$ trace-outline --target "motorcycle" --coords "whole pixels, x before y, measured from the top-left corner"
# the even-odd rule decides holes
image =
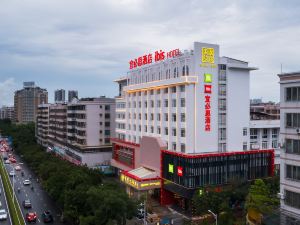
[[[24,176],[24,172],[22,170],[21,175],[23,178]]]
[[[17,189],[18,193],[20,193],[20,188]]]
[[[32,186],[31,185],[31,190],[34,191],[34,187]]]

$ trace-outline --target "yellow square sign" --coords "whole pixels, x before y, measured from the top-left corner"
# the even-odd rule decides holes
[[[202,63],[209,63],[214,64],[214,48],[210,48],[202,47]]]
[[[211,83],[212,81],[212,74],[205,73],[204,76],[204,82],[207,83]]]

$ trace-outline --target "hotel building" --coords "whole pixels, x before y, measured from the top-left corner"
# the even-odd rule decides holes
[[[36,128],[35,135],[37,139],[37,143],[45,147],[49,146],[48,145],[49,127],[49,112],[50,104],[42,104],[38,106],[36,122]]]
[[[294,73],[289,73],[279,74],[280,82],[280,116],[281,120],[280,129],[280,136],[282,147],[280,158],[281,162],[280,173],[280,191],[279,195],[281,198],[281,208],[283,213],[281,217],[281,224],[285,224],[289,225],[296,224],[300,224],[300,135],[300,72],[296,72]]]
[[[185,206],[195,191],[207,185],[221,185],[227,183],[235,177],[242,180],[273,175],[274,154],[272,150],[261,150],[249,151],[249,123],[250,119],[249,90],[250,71],[257,68],[250,67],[247,62],[227,57],[219,57],[219,45],[195,42],[193,50],[181,52],[177,49],[167,53],[156,52],[154,57],[150,57],[155,63],[149,63],[149,55],[144,56],[130,62],[131,69],[125,77],[115,80],[119,85],[119,95],[116,99],[116,137],[113,141],[113,158],[110,163],[119,170],[121,179],[127,186],[127,192],[131,195],[138,195],[152,188],[156,190],[160,188],[161,203],[166,204],[171,202],[179,196]],[[238,168],[244,168],[241,172],[237,167],[229,167],[235,158],[235,163],[243,165]],[[209,161],[214,162],[209,164],[203,163]],[[254,162],[249,162],[250,157]],[[201,177],[207,175],[205,179]]]

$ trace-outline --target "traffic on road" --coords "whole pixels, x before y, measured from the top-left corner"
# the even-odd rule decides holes
[[[11,148],[4,143],[0,143],[0,149],[5,168],[9,176],[24,218],[27,224],[34,223],[47,224],[45,223],[58,224],[56,225],[62,224],[61,219],[61,213],[52,200],[48,195],[43,189],[38,178],[27,166],[22,160],[22,158],[14,154],[11,150]],[[7,204],[5,200],[5,195],[1,193],[0,198],[1,203],[0,208],[0,220],[3,218],[4,222],[0,221],[0,225],[1,224],[11,224]],[[4,218],[5,212],[7,213],[7,219]],[[3,185],[1,181],[1,190],[3,190]]]

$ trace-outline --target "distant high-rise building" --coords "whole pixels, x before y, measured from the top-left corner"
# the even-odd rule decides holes
[[[74,90],[69,90],[68,93],[68,102],[70,102],[74,99],[72,98],[77,98],[78,100],[78,91]]]
[[[55,103],[64,103],[65,101],[65,90],[63,89],[57,89],[59,90],[55,90]]]
[[[16,123],[22,123],[35,122],[36,118],[38,105],[44,103],[48,103],[48,94],[47,90],[36,86],[34,82],[24,82],[23,85],[23,89],[19,90],[16,91],[14,97],[15,119]]]

